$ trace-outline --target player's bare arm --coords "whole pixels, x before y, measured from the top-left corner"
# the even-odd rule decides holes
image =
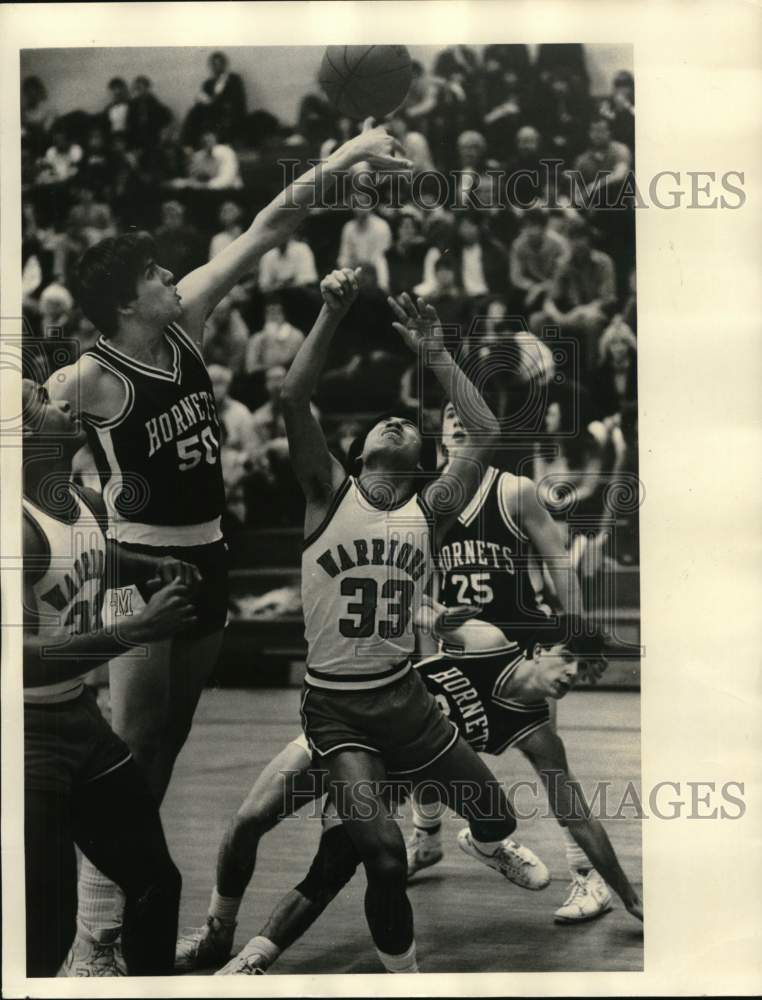
[[[548,725],[531,734],[517,745],[529,760],[545,785],[550,805],[556,817],[564,822],[574,839],[583,850],[592,864],[610,886],[617,892],[628,911],[639,920],[643,920],[642,902],[637,892],[630,883],[619,862],[607,834],[601,823],[591,816],[581,787],[570,771],[563,742]]]
[[[217,304],[237,282],[253,268],[264,253],[281,242],[296,229],[310,207],[318,203],[335,182],[338,175],[358,164],[367,162],[373,169],[386,170],[409,169],[411,162],[394,154],[405,154],[402,145],[381,126],[373,126],[373,119],[368,118],[360,134],[345,143],[314,168],[303,175],[283,191],[257,215],[249,228],[211,261],[187,275],[177,286],[182,300],[184,328],[196,342],[201,342],[205,320]]]
[[[420,360],[429,366],[455,408],[459,418],[469,433],[469,444],[460,449],[445,473],[423,490],[423,498],[435,513],[434,543],[438,545],[475,493],[499,436],[499,424],[478,390],[456,363],[444,344],[441,322],[434,307],[420,298],[415,302],[406,292],[397,299],[389,297],[388,301],[397,319],[392,325]]]
[[[306,498],[305,536],[309,535],[323,520],[334,496],[346,477],[342,464],[330,453],[321,427],[312,411],[311,402],[327,357],[331,342],[340,322],[355,299],[359,289],[357,278],[359,270],[341,269],[332,272],[323,279],[320,286],[324,304],[314,325],[302,344],[290,368],[282,388],[281,398],[292,466]]]
[[[168,637],[178,630],[196,622],[187,588],[178,580],[158,590],[140,612],[121,623],[118,630],[102,628],[86,634],[74,635],[58,622],[46,621],[40,617],[33,587],[34,579],[45,573],[44,562],[46,551],[39,536],[29,524],[24,522],[24,555],[26,565],[33,568],[24,571],[24,653],[23,678],[25,687],[42,686],[78,677],[87,669],[92,669],[125,652],[127,648]]]
[[[116,418],[125,406],[128,398],[128,390],[123,380],[118,376],[110,372],[91,357],[85,355],[75,363],[58,370],[50,377],[45,385],[51,400],[66,400],[76,413],[90,415],[100,420],[111,420]]]

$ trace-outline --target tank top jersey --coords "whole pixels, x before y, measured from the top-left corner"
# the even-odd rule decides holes
[[[526,636],[537,625],[547,621],[549,610],[542,602],[542,560],[528,537],[508,510],[506,495],[514,476],[490,466],[473,498],[445,537],[438,553],[438,566],[440,570],[440,600],[446,605],[476,604],[483,610],[480,619],[495,625],[510,637]]]
[[[44,545],[42,558],[25,558],[25,571],[37,580],[32,585],[39,624],[60,628],[74,635],[85,634],[102,628],[102,609],[105,583],[106,539],[103,528],[87,503],[72,489],[79,511],[77,522],[71,523],[59,520],[23,497],[23,513]],[[82,677],[92,668],[84,661],[82,676],[58,682],[24,689],[24,701],[30,704],[62,702],[78,696],[83,688]]]
[[[429,515],[422,500],[417,495],[388,510],[373,506],[356,479],[348,477],[337,493],[323,524],[304,541],[301,586],[306,638],[308,646],[306,684],[325,689],[362,690],[386,686],[404,675],[410,668],[410,658],[415,648],[413,623],[431,574],[431,540]]]
[[[514,643],[506,643],[506,650],[470,655],[455,656],[441,654],[424,659],[416,665],[428,689],[436,699],[443,712],[458,728],[461,734],[476,751],[496,755],[515,745],[531,733],[548,723],[550,714],[547,702],[522,703],[501,693],[508,687],[512,675],[524,658],[524,651]]]
[[[109,421],[84,413],[83,418],[99,472],[109,518],[109,535],[123,542],[152,545],[201,545],[221,539],[220,519],[225,502],[220,460],[220,427],[209,375],[199,350],[178,324],[170,324],[164,334],[172,355],[172,370],[163,370],[128,357],[102,336],[86,354],[123,383],[127,397],[121,411]]]

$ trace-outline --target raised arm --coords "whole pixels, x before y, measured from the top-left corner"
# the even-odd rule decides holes
[[[406,292],[396,300],[390,297],[388,301],[397,319],[393,326],[419,358],[420,363],[428,364],[469,434],[469,444],[460,449],[445,473],[425,488],[423,498],[435,516],[434,541],[437,546],[475,493],[483,477],[486,464],[499,438],[499,424],[478,390],[454,360],[444,345],[441,323],[435,309],[420,297],[415,304]]]
[[[309,535],[322,521],[336,492],[346,478],[342,465],[329,451],[322,429],[311,408],[311,401],[326,360],[330,345],[338,325],[357,295],[359,270],[344,269],[331,272],[320,284],[324,304],[313,327],[302,344],[288,372],[281,391],[281,404],[286,425],[291,463],[307,501],[305,536]]]
[[[402,145],[380,126],[373,128],[373,120],[368,118],[362,132],[337,149],[326,159],[300,177],[257,214],[249,229],[210,261],[189,274],[178,283],[178,291],[183,300],[184,326],[191,337],[199,344],[202,340],[205,320],[214,307],[241,278],[255,267],[263,253],[282,242],[301,222],[310,207],[319,204],[338,176],[354,165],[365,161],[377,169],[408,169],[410,161],[393,156],[395,152],[404,152]]]

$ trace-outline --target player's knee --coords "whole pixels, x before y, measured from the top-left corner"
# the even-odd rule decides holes
[[[405,884],[407,877],[407,861],[404,844],[396,845],[386,844],[369,856],[364,859],[367,876],[369,881],[391,884]]]
[[[325,831],[322,836],[318,852],[306,877],[296,888],[306,899],[323,908],[336,896],[353,877],[359,863],[359,857],[344,827],[338,826]]]
[[[231,822],[231,841],[236,845],[255,845],[261,837],[272,829],[278,821],[277,811],[264,799],[248,799],[239,809]]]

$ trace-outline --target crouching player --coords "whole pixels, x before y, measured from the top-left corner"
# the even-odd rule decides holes
[[[623,871],[603,826],[592,816],[581,789],[569,769],[563,742],[551,725],[548,699],[559,700],[574,686],[580,667],[578,651],[582,643],[569,635],[568,620],[546,627],[528,653],[508,641],[500,630],[486,622],[471,620],[453,630],[448,629],[448,609],[436,604],[438,630],[448,632],[444,643],[446,652],[424,659],[416,666],[440,706],[476,750],[499,755],[509,748],[521,749],[542,777],[554,815],[565,825],[589,862],[616,891],[628,911],[639,920],[643,920],[641,899]],[[354,874],[361,861],[335,812],[325,813],[320,847],[304,880],[281,899],[261,931],[217,974],[261,974],[313,923]],[[426,782],[418,808],[419,814],[437,801],[435,785]],[[466,826],[458,836],[459,847],[471,856],[476,849]],[[590,639],[584,639],[584,654],[590,655]]]

